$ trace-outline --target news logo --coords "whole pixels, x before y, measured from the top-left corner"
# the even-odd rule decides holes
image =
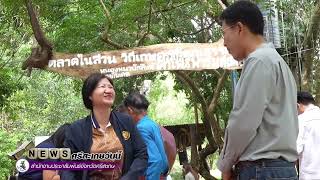
[[[71,150],[68,148],[33,148],[29,150],[28,153],[27,157],[30,159],[43,159],[41,160],[48,159],[57,159],[66,160],[71,159]]]
[[[119,150],[115,152],[93,153],[88,153],[81,151],[82,152],[71,153],[71,150],[68,148],[33,148],[28,151],[26,159],[21,159],[16,162],[16,168],[19,172],[23,173],[29,170],[64,170],[68,169],[77,170],[89,170],[93,169],[106,170],[110,170],[115,169],[120,161],[123,157],[123,151]],[[56,161],[50,161],[52,160],[58,160]]]
[[[114,161],[120,161],[123,155],[123,151],[119,150],[115,152],[94,153],[88,153],[81,151],[82,152],[71,153],[71,150],[68,148],[32,148],[28,151],[27,158],[30,160],[46,160],[50,159],[57,160],[101,160]]]
[[[25,159],[21,159],[16,162],[16,167],[17,171],[23,173],[28,171],[30,166],[28,161]]]

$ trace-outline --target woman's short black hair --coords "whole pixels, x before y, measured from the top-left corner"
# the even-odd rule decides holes
[[[138,92],[133,92],[131,93],[124,99],[123,104],[127,107],[131,106],[132,107],[138,110],[145,110],[145,111],[147,110],[150,103],[149,102],[146,97]]]
[[[314,104],[315,102],[314,98],[313,97],[309,92],[301,91],[302,92],[298,92],[297,95],[297,103],[305,105]]]
[[[84,82],[82,89],[82,94],[83,102],[86,108],[91,110],[93,109],[92,102],[89,97],[92,95],[92,91],[93,92],[100,81],[105,78],[114,86],[113,82],[111,78],[103,74],[99,73],[94,73],[87,77],[87,78]]]
[[[233,25],[237,23],[238,22],[240,22],[248,27],[252,33],[256,34],[263,35],[264,25],[263,15],[257,5],[249,1],[243,0],[239,0],[234,3],[225,9],[222,13],[220,17],[221,22],[222,21],[226,21],[224,22],[229,25]]]

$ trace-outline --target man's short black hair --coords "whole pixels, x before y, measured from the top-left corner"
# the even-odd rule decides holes
[[[150,103],[149,102],[144,95],[143,95],[138,92],[133,92],[131,93],[124,99],[123,103],[126,107],[130,107],[129,106],[134,108],[138,110],[145,110],[145,111],[147,110]]]
[[[89,97],[93,94],[92,93],[98,84],[100,80],[104,79],[104,78],[108,79],[108,80],[114,87],[113,82],[111,78],[103,74],[99,73],[94,73],[87,77],[87,78],[84,82],[82,89],[82,96],[85,107],[91,110],[93,109],[92,102]]]
[[[45,139],[45,142],[54,144],[55,148],[62,148],[64,147],[63,143],[64,143],[66,131],[67,129],[70,125],[70,123],[66,123],[64,124],[57,129],[46,141]]]
[[[297,103],[305,105],[314,104],[315,104],[315,101],[313,97],[309,92],[301,91],[302,92],[298,92],[297,95]]]
[[[263,16],[257,5],[249,1],[245,1],[243,0],[241,1],[237,1],[233,4],[226,8],[222,13],[220,17],[220,20],[225,22],[225,23],[229,25],[233,25],[237,23],[238,22],[240,22],[248,27],[252,33],[256,34],[263,35],[264,25]]]
[[[126,113],[127,111],[127,107],[123,104],[125,103],[121,103],[114,109],[119,112]]]

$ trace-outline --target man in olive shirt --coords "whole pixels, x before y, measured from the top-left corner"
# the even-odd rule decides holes
[[[236,87],[233,108],[230,114],[228,124],[225,132],[224,145],[217,166],[223,174],[223,179],[231,179],[233,166],[235,165],[235,170],[233,175],[237,176],[239,180],[279,178],[297,179],[297,176],[294,164],[298,157],[296,146],[296,140],[298,133],[298,125],[296,103],[296,94],[297,94],[295,81],[289,68],[283,59],[274,48],[272,44],[266,43],[263,37],[263,28],[264,26],[263,17],[258,7],[254,4],[248,1],[236,1],[235,3],[224,10],[221,16],[224,39],[224,43],[230,53],[236,60],[240,61],[244,60],[244,64],[241,76]]]

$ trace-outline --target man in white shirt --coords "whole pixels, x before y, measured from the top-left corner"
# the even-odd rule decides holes
[[[307,92],[298,92],[297,97],[297,105],[299,116],[298,115],[299,121],[299,132],[297,140],[297,150],[299,154],[299,179],[302,180],[320,179],[320,156],[319,152],[320,146],[320,108],[314,105],[315,101],[311,94]]]

